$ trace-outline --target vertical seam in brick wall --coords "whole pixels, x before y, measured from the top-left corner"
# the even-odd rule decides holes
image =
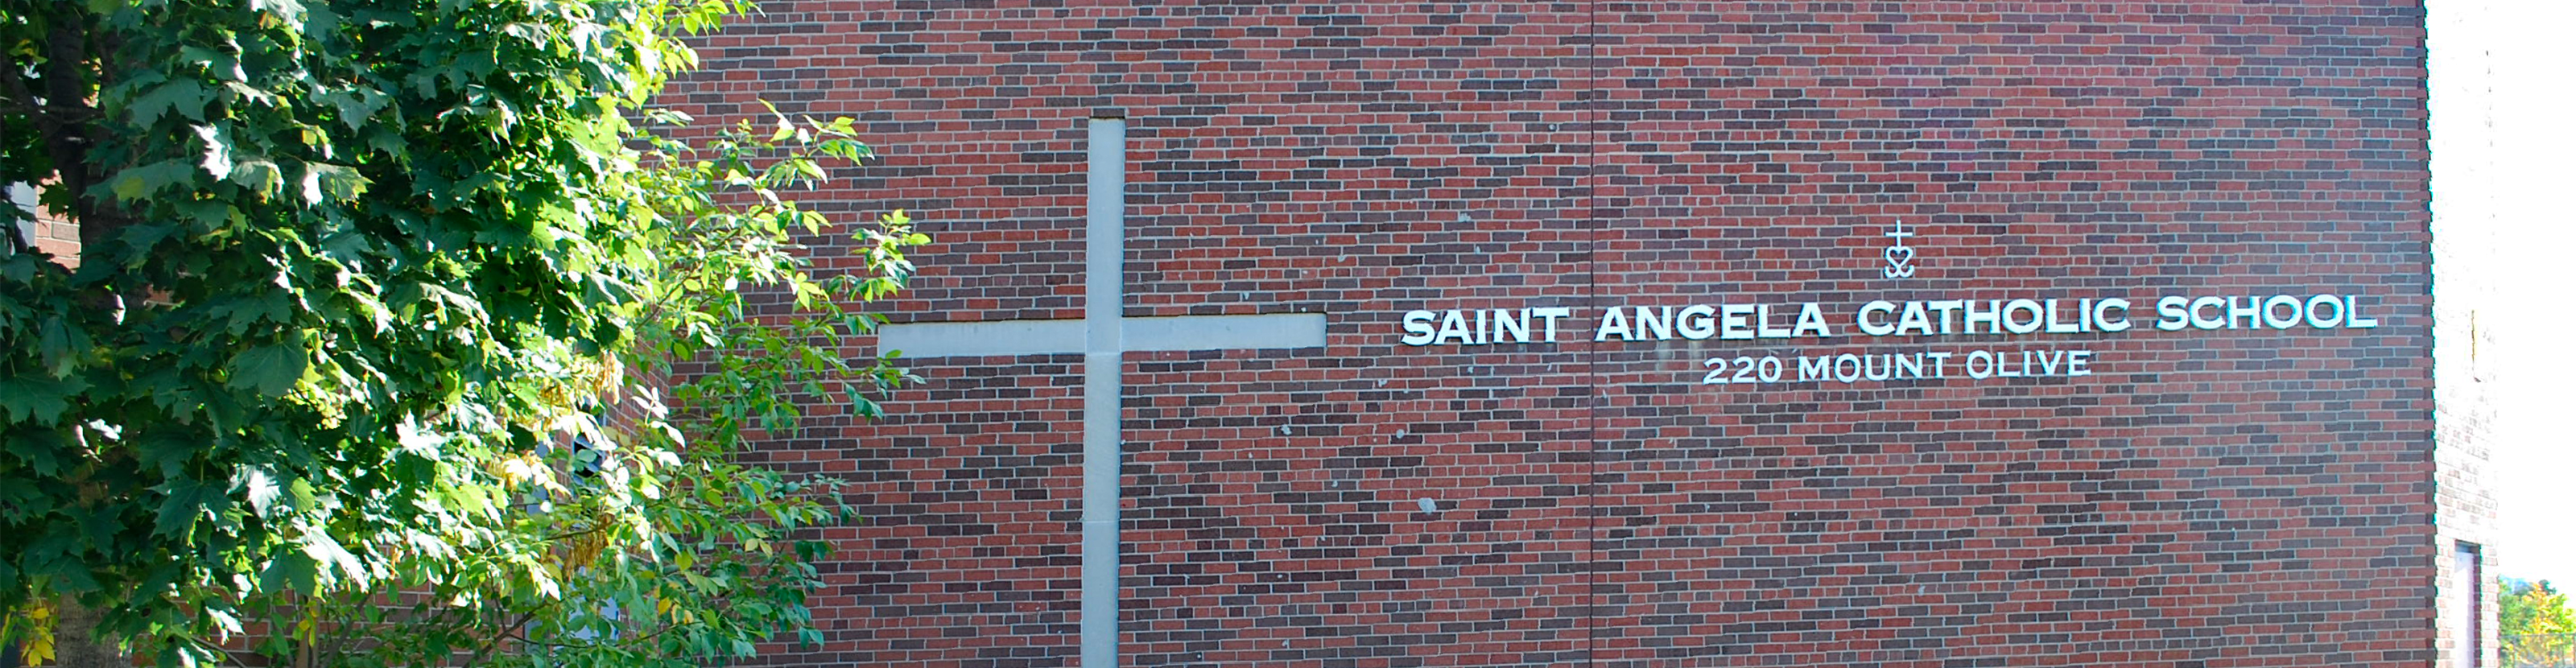
[[[1591,383],[1586,411],[1586,435],[1589,443],[1587,537],[1588,565],[1584,570],[1585,666],[1598,666],[1600,612],[1598,578],[1606,553],[1602,550],[1600,520],[1605,511],[1601,495],[1602,460],[1605,455],[1599,433],[1599,416],[1606,386],[1600,374],[1600,346],[1586,346],[1586,371]],[[1586,73],[1581,105],[1586,131],[1585,173],[1581,193],[1587,222],[1586,307],[1599,307],[1599,241],[1603,226],[1599,224],[1599,154],[1602,149],[1600,132],[1601,76],[1598,49],[1601,36],[1598,0],[1586,3],[1586,37],[1580,52]]]

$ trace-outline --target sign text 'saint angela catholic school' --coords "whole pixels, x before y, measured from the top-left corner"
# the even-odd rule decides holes
[[[1592,341],[1806,340],[1823,344],[1843,331],[1872,337],[1978,335],[2059,335],[2128,332],[2141,322],[2131,314],[2137,303],[2152,303],[2156,318],[2148,324],[2160,331],[2263,329],[2375,329],[2381,324],[2355,294],[2274,295],[2162,295],[2136,301],[2118,296],[2074,297],[2040,295],[1995,299],[1872,300],[1830,319],[1823,304],[1723,303],[1686,305],[1616,305],[1604,308],[1590,326]],[[2094,352],[2088,349],[1975,349],[1964,352],[1940,350],[1799,355],[1745,355],[1706,358],[1702,384],[1878,381],[1962,377],[1973,379],[2091,375]],[[1563,305],[1514,308],[1411,310],[1400,319],[1400,343],[1409,346],[1468,346],[1557,342],[1576,311]],[[1900,223],[1887,235],[1896,241],[1882,252],[1887,279],[1912,277],[1914,252],[1903,239],[1915,235]]]

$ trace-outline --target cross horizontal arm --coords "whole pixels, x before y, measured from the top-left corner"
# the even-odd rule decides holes
[[[1325,345],[1325,317],[1321,314],[1269,314],[1122,318],[1121,351],[1177,351],[1316,347]],[[1085,353],[1085,320],[1076,319],[887,324],[878,329],[879,351],[900,350],[907,358]]]

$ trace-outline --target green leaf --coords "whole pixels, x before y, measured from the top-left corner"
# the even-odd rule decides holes
[[[354,88],[323,94],[320,98],[332,105],[336,114],[336,119],[351,130],[357,130],[363,127],[371,117],[386,106],[389,98],[380,91],[370,88]]]
[[[316,507],[318,500],[316,492],[310,482],[302,478],[297,478],[289,481],[285,486],[286,495],[290,509],[303,510]]]
[[[305,181],[307,204],[319,203],[324,198],[337,202],[350,202],[364,194],[370,182],[353,167],[318,163],[308,163]]]
[[[192,535],[196,520],[210,518],[209,509],[223,503],[224,495],[222,490],[192,478],[182,478],[169,484],[168,496],[161,505],[155,520],[154,531],[164,536],[185,537]]]
[[[275,162],[262,159],[253,159],[245,161],[238,161],[229,175],[229,180],[250,189],[264,199],[276,195],[283,185],[283,173]]]
[[[128,115],[137,126],[151,126],[164,115],[175,112],[188,119],[201,121],[205,119],[205,106],[215,97],[215,91],[192,79],[182,78],[167,81],[152,88],[129,103]]]
[[[198,165],[180,159],[172,159],[122,170],[112,177],[109,184],[112,192],[119,199],[125,201],[140,200],[154,196],[174,185],[190,184]]]
[[[43,424],[58,424],[73,398],[90,386],[86,381],[76,377],[65,378],[26,374],[0,380],[0,416]]]
[[[162,430],[134,439],[139,459],[152,470],[168,475],[177,475],[187,463],[206,451],[206,443],[188,438],[175,430]]]
[[[195,228],[199,230],[213,230],[232,220],[238,214],[234,208],[222,200],[197,200],[172,203],[179,214],[187,220],[195,223]]]
[[[235,354],[226,366],[232,374],[228,385],[252,390],[266,397],[281,397],[290,392],[306,373],[309,362],[303,349],[298,345],[274,344],[242,350]]]
[[[137,221],[128,225],[118,236],[126,246],[124,259],[131,267],[135,262],[158,258],[157,254],[152,252],[155,247],[180,232],[177,226],[147,221]],[[177,207],[183,211],[191,211],[204,202],[186,202]],[[213,203],[216,208],[229,212],[219,203]]]
[[[27,464],[28,468],[40,475],[49,476],[59,475],[63,470],[63,461],[74,445],[60,430],[33,431],[19,431],[11,434],[6,443],[6,451]],[[34,490],[22,490],[32,494]]]
[[[320,570],[318,561],[300,549],[278,550],[267,565],[259,571],[261,588],[269,592],[290,591],[313,593],[319,591]]]
[[[70,375],[78,354],[87,353],[92,343],[88,333],[80,328],[70,326],[62,316],[52,316],[46,318],[38,327],[38,350],[47,373],[56,377],[64,377]]]

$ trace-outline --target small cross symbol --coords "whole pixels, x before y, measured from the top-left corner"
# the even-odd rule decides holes
[[[1882,251],[1882,255],[1888,265],[1881,271],[1886,278],[1906,278],[1914,275],[1915,269],[1911,264],[1915,254],[1914,250],[1906,244],[1905,239],[1916,234],[1906,229],[1901,219],[1897,219],[1889,232],[1882,235],[1892,239],[1891,245]]]

